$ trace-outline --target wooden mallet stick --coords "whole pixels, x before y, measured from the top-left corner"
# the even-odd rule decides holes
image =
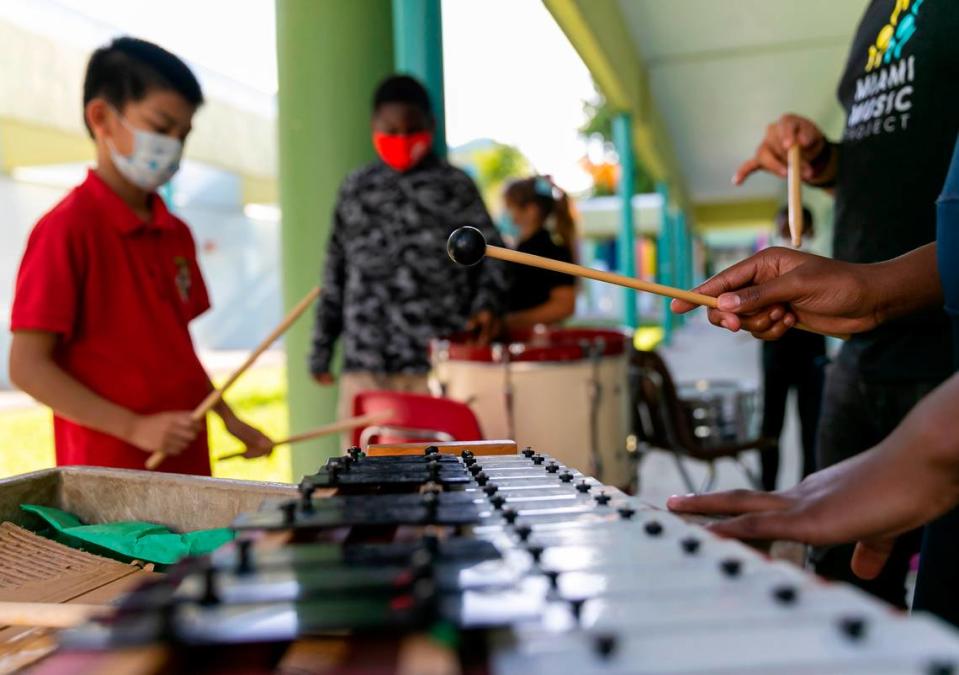
[[[392,416],[393,410],[381,410],[369,414],[345,419],[318,427],[312,430],[293,435],[287,438],[274,442],[273,447],[284,445],[289,445],[330,435],[344,431],[360,428],[382,422]],[[228,460],[243,457],[245,452],[237,452],[218,457],[218,461]]]
[[[214,408],[222,399],[223,395],[256,360],[264,352],[291,327],[294,322],[298,319],[320,294],[320,286],[315,287],[295,305],[270,334],[254,349],[243,363],[236,369],[219,389],[213,389],[209,394],[193,411],[191,417],[196,422],[203,420],[208,412]],[[145,465],[148,470],[155,470],[164,460],[167,454],[157,451],[150,455]]]
[[[81,624],[92,618],[109,614],[114,609],[105,605],[94,605],[74,603],[57,603],[0,601],[0,625],[7,626],[22,626],[52,628],[70,628]]]
[[[801,195],[801,162],[800,147],[798,143],[791,146],[787,153],[788,222],[792,246],[797,249],[802,245],[803,219]]]
[[[600,281],[712,308],[718,308],[718,300],[714,297],[618,274],[589,268],[582,266],[487,244],[484,236],[478,229],[469,226],[459,228],[450,235],[447,247],[448,254],[453,261],[468,266],[476,264],[485,256],[501,260]],[[797,322],[794,327],[813,333],[820,333]],[[838,336],[844,339],[849,336]]]

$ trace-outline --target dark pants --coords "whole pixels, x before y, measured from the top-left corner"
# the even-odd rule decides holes
[[[864,381],[857,371],[838,361],[828,367],[818,439],[818,467],[826,468],[873,447],[887,437],[918,401],[937,386],[939,382],[906,382],[878,384]],[[921,530],[914,530],[899,537],[889,560],[878,578],[868,581],[860,579],[852,573],[850,567],[853,544],[813,550],[812,561],[816,572],[824,578],[847,581],[899,608],[906,607],[905,582],[911,557],[919,550]]]
[[[959,509],[955,509],[926,526],[923,533],[919,571],[913,605],[914,611],[928,611],[959,627]]]
[[[802,454],[802,477],[814,472],[816,465],[815,447],[823,390],[825,357],[813,355],[791,359],[780,358],[778,354],[763,350],[763,407],[762,436],[778,441],[776,447],[763,451],[760,456],[763,488],[768,491],[775,490],[780,463],[780,449],[778,443],[783,429],[789,390],[795,387],[801,428]]]

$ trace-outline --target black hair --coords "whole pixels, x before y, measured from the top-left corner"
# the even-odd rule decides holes
[[[103,98],[118,110],[122,110],[126,103],[143,99],[150,90],[160,89],[175,91],[196,108],[204,102],[201,86],[190,68],[177,56],[153,43],[130,37],[120,37],[93,52],[88,63],[84,80],[83,97],[84,108],[93,98]]]
[[[815,237],[814,217],[810,209],[804,205],[802,207],[802,236]],[[777,213],[775,221],[779,230],[780,235],[787,239],[789,234],[788,223],[788,206],[783,206]]]
[[[380,107],[389,103],[401,103],[411,105],[422,111],[427,117],[432,118],[432,109],[429,95],[425,87],[415,78],[405,75],[392,75],[383,80],[377,87],[373,95],[372,110],[374,115]]]

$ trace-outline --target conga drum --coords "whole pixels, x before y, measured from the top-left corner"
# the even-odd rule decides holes
[[[512,334],[506,342],[483,347],[471,345],[458,336],[436,341],[430,346],[434,381],[442,395],[468,404],[476,414],[486,438],[511,438],[521,446],[531,446],[607,483],[625,487],[632,483],[632,462],[626,448],[626,439],[630,432],[627,375],[629,335],[621,331],[589,328],[540,329]]]

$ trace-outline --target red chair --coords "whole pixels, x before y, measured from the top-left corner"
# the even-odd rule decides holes
[[[483,435],[476,417],[468,405],[449,399],[420,394],[380,390],[370,390],[357,393],[353,403],[353,415],[360,416],[387,410],[393,411],[382,424],[353,430],[353,444],[364,448],[371,442],[386,443],[423,442],[436,441],[443,442],[483,440]]]

